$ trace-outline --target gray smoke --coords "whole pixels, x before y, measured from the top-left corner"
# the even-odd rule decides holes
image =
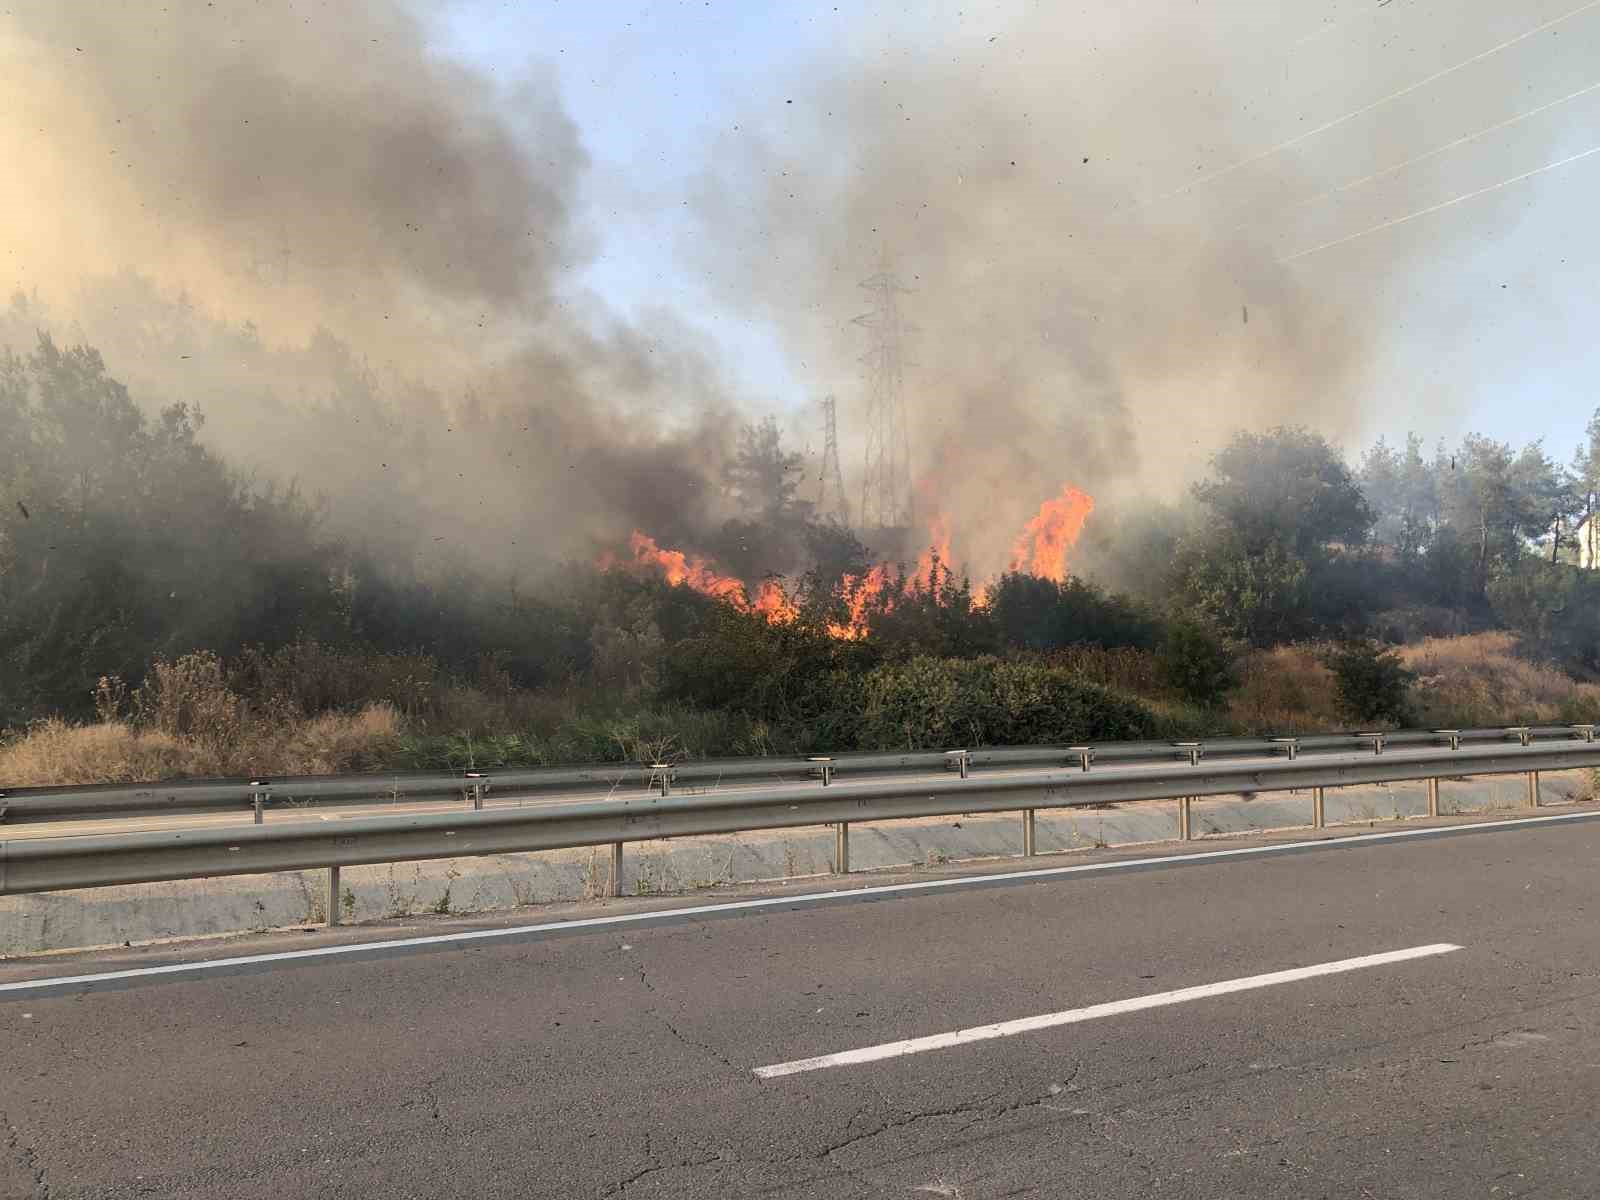
[[[419,19],[402,3],[260,5],[240,0],[92,6],[23,0],[0,19],[0,109],[25,115],[0,129],[0,154],[9,163],[0,196],[8,275],[45,296],[7,316],[8,339],[26,341],[37,324],[101,348],[111,369],[148,402],[188,401],[207,414],[207,438],[260,475],[328,495],[338,527],[387,550],[512,568],[593,549],[647,520],[658,537],[686,537],[720,518],[717,481],[735,422],[717,368],[686,331],[664,316],[653,327],[619,321],[572,282],[591,242],[573,206],[587,158],[549,80],[536,74],[508,93],[429,51]]]
[[[1374,290],[1413,265],[1381,258],[1358,272],[1339,272],[1337,254],[1302,265],[1280,263],[1285,252],[1454,194],[1442,159],[1279,223],[1289,206],[1505,114],[1529,61],[1508,53],[1313,141],[1224,170],[1570,7],[1511,12],[1487,3],[1349,9],[1324,17],[1266,0],[1226,4],[1026,5],[942,8],[938,23],[893,18],[772,87],[769,105],[725,131],[701,199],[716,271],[728,296],[759,304],[813,373],[816,393],[837,392],[843,432],[860,440],[864,331],[848,323],[868,302],[859,285],[886,249],[910,288],[907,395],[922,521],[941,508],[953,518],[956,551],[983,574],[1003,565],[1011,539],[1039,503],[1070,482],[1098,495],[1106,512],[1120,495],[1177,497],[1234,429],[1304,423],[1348,445],[1379,421],[1389,430],[1413,395],[1379,395],[1362,376],[1385,332],[1372,317]],[[1495,209],[1493,197],[1470,215],[1416,233],[1432,260],[1451,261],[1450,232]],[[1582,63],[1581,46],[1560,48],[1558,96]],[[1386,46],[1424,37],[1427,53],[1403,54]]]
[[[511,91],[431,52],[416,13],[400,0],[355,5],[183,0],[161,6],[12,0],[0,22],[0,265],[20,287],[44,286],[56,329],[77,328],[143,396],[198,403],[219,446],[263,474],[327,492],[347,529],[428,555],[441,542],[500,565],[586,551],[638,524],[665,541],[695,538],[728,514],[717,486],[739,416],[713,355],[670,317],[623,323],[574,283],[596,240],[576,206],[587,157],[549,79],[535,72]],[[1528,64],[1510,55],[1429,89],[1426,106],[1401,104],[1300,150],[1215,173],[1561,11],[1554,5],[1406,3],[1316,17],[1272,0],[1193,5],[1149,1],[1084,9],[1049,5],[931,6],[925,20],[862,18],[858,36],[770,85],[764,106],[730,115],[693,208],[705,222],[698,263],[732,311],[769,317],[817,395],[838,394],[849,491],[859,494],[863,280],[887,250],[905,284],[915,494],[922,521],[948,514],[958,555],[981,576],[1003,565],[1012,539],[1042,502],[1070,482],[1098,496],[1176,495],[1233,428],[1305,422],[1340,440],[1370,430],[1369,408],[1398,402],[1361,386],[1378,334],[1365,314],[1371,272],[1347,282],[1278,262],[1288,242],[1271,213],[1490,119]],[[1303,236],[1316,239],[1447,194],[1432,166],[1312,215]],[[1587,66],[1581,38],[1565,39],[1551,87]],[[1395,37],[1427,45],[1426,55],[1382,53]]]

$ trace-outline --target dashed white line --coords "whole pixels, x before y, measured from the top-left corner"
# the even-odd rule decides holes
[[[1257,975],[943,1033],[754,1068],[752,1073],[763,1080],[829,1068],[855,1065],[1028,1033],[1087,1021],[1418,959],[1454,952],[1463,947],[1444,942]]]

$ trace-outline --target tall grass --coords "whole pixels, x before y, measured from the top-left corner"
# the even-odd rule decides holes
[[[398,714],[388,705],[369,705],[354,714],[329,713],[294,721],[255,720],[236,727],[232,738],[218,738],[139,727],[122,720],[76,726],[55,718],[40,722],[0,744],[0,779],[16,786],[132,782],[191,777],[324,774],[378,769],[390,763],[402,728]]]
[[[1555,666],[1520,656],[1515,636],[1502,632],[1487,632],[1458,637],[1429,638],[1400,650],[1402,660],[1418,677],[1413,693],[1421,722],[1432,727],[1448,727],[1600,721],[1600,685],[1579,683]]]
[[[1249,652],[1240,663],[1240,685],[1229,697],[1228,711],[1230,723],[1238,732],[1280,733],[1308,733],[1343,729],[1348,722],[1340,711],[1330,670],[1324,663],[1325,646],[1307,643]]]

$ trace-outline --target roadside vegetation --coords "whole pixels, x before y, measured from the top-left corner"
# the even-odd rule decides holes
[[[1317,435],[1293,428],[1241,433],[1222,450],[1184,508],[1099,506],[1060,581],[1013,571],[979,589],[936,555],[917,571],[895,566],[864,599],[858,583],[877,558],[849,527],[820,519],[796,496],[800,459],[784,450],[771,423],[746,429],[727,484],[744,515],[706,533],[696,547],[754,588],[781,571],[784,619],[604,559],[554,565],[533,586],[459,564],[426,572],[331,533],[321,501],[241,477],[203,445],[201,415],[179,405],[148,416],[88,348],[61,349],[44,337],[28,357],[0,353],[0,731],[0,784],[18,785],[201,776],[514,765],[1328,730],[1342,727],[1600,720],[1600,574],[1578,568],[1576,529],[1600,491],[1600,423],[1573,465],[1471,436],[1452,452],[1376,445],[1353,467]]]

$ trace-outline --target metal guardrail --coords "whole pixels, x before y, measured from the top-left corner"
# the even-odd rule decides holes
[[[835,871],[848,872],[848,830],[852,823],[945,815],[1013,811],[1023,816],[1023,853],[1031,855],[1036,810],[1172,798],[1180,800],[1179,837],[1190,837],[1189,806],[1193,798],[1210,795],[1311,789],[1314,827],[1322,827],[1325,788],[1406,780],[1428,780],[1429,815],[1438,815],[1439,780],[1481,775],[1527,774],[1529,806],[1537,807],[1540,771],[1600,767],[1600,745],[1587,741],[1535,746],[1519,740],[1517,744],[1392,752],[1320,762],[1295,756],[1264,762],[1212,762],[1197,756],[1182,764],[1099,772],[1073,768],[993,776],[774,787],[688,796],[638,796],[617,800],[581,800],[536,807],[357,817],[333,823],[322,821],[0,841],[0,895],[236,874],[329,868],[329,923],[338,921],[341,866],[603,845],[612,846],[612,895],[620,894],[622,847],[626,842],[831,823],[837,829]]]
[[[1042,746],[894,753],[850,753],[830,757],[719,759],[671,764],[617,764],[593,766],[283,778],[185,781],[149,784],[0,788],[0,825],[94,817],[136,817],[238,810],[280,809],[328,804],[369,804],[375,801],[454,796],[480,807],[487,792],[522,794],[588,790],[612,796],[661,787],[687,789],[733,783],[784,782],[820,778],[829,783],[896,773],[1013,770],[1083,764],[1083,757],[1102,765],[1171,762],[1177,748],[1199,746],[1206,760],[1346,752],[1361,748],[1390,749],[1503,743],[1507,741],[1594,740],[1595,726],[1565,725],[1534,727],[1501,727],[1456,731],[1358,732],[1258,738],[1222,737],[1195,743],[1129,742],[1070,747]]]

